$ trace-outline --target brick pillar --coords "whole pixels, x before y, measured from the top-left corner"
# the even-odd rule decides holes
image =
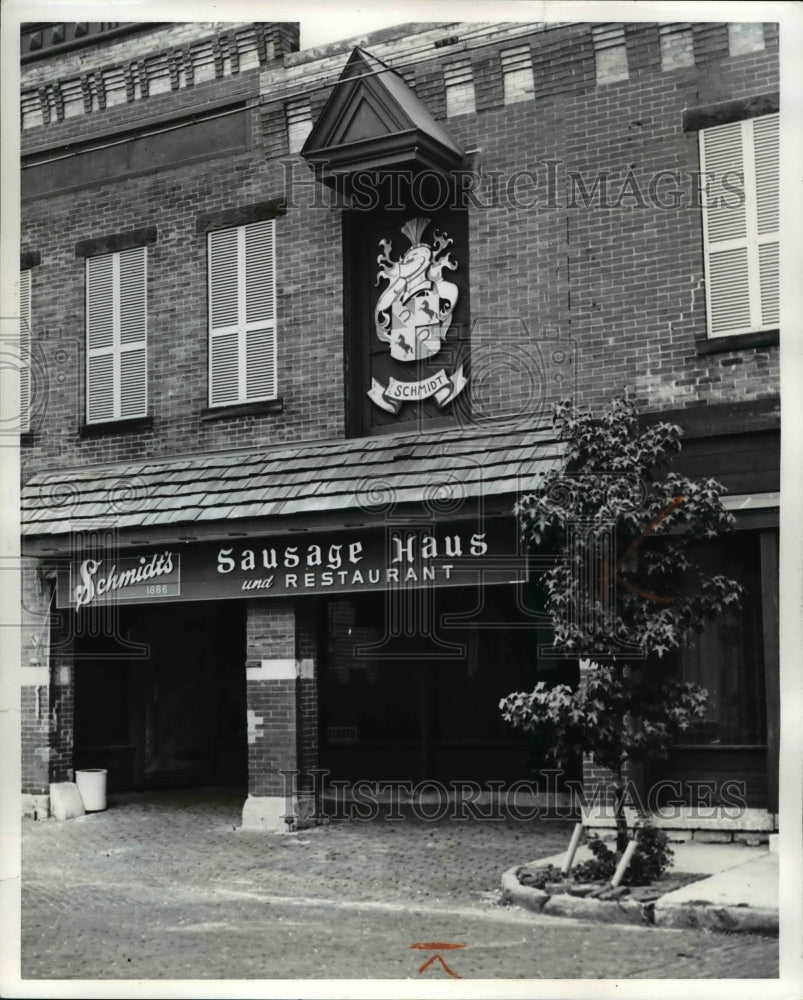
[[[21,772],[22,814],[45,819],[48,815],[50,772],[50,714],[49,710],[50,690],[50,625],[48,609],[49,590],[41,578],[37,560],[23,559],[21,577],[21,632],[20,636],[21,658],[20,682],[21,686]]]
[[[317,700],[315,672],[315,632],[302,611],[298,613],[292,601],[263,599],[247,602],[247,655],[246,668],[249,778],[249,794],[243,809],[243,827],[285,832],[293,828],[300,817],[312,811],[312,781],[309,772],[317,760]]]
[[[69,611],[52,612],[53,581],[42,577],[37,559],[23,559],[21,577],[22,590],[21,621],[21,732],[22,814],[45,818],[48,814],[50,783],[73,780],[73,655],[72,640],[67,629],[58,627]]]
[[[51,651],[50,662],[51,676],[50,699],[50,737],[51,755],[50,764],[51,782],[74,781],[74,632],[75,611],[70,607],[54,611],[51,617]]]
[[[318,723],[317,650],[318,636],[317,632],[316,607],[311,601],[298,606],[296,620],[296,645],[299,668],[297,694],[297,731],[300,769],[299,790],[307,796],[312,796],[315,790],[313,772],[317,769],[319,756]]]

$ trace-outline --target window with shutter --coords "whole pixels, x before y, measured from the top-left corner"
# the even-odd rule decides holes
[[[87,259],[87,423],[97,423],[143,416],[147,415],[147,289],[146,285],[147,255],[145,247],[141,247]]]
[[[712,338],[777,329],[779,318],[779,115],[774,114],[700,130],[701,168],[706,179],[706,194],[703,209],[708,336]],[[743,179],[743,198],[738,191],[737,176]]]
[[[209,327],[209,406],[213,407],[276,399],[277,395],[275,281],[275,222],[270,220],[230,229],[211,232],[208,237]]]
[[[20,273],[20,316],[19,339],[19,396],[20,418],[19,431],[23,433],[30,431],[31,371],[31,270],[25,270]]]

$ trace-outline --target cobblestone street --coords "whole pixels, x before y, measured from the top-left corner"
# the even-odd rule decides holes
[[[566,822],[425,822],[406,815],[403,821],[340,821],[284,837],[238,830],[242,797],[217,791],[135,793],[111,798],[109,810],[64,823],[23,821],[22,975],[27,979],[99,979],[450,978],[440,960],[417,972],[435,952],[410,948],[413,943],[444,942],[466,945],[441,954],[447,967],[462,978],[760,978],[777,976],[777,939],[583,923],[529,914],[498,905],[501,872],[510,866],[563,850],[571,828]]]

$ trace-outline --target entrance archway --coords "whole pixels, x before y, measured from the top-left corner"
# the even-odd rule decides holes
[[[77,635],[75,657],[75,767],[107,767],[110,790],[209,785],[247,786],[244,607],[238,602],[201,602],[119,607],[117,635]]]

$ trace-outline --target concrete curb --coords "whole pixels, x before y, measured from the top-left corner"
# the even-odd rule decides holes
[[[660,900],[655,903],[654,924],[659,927],[688,928],[697,928],[717,931],[738,932],[777,936],[779,932],[779,912],[765,908],[742,906],[719,906],[705,903],[663,904]]]
[[[625,900],[621,901],[604,901],[571,896],[567,894],[556,894],[548,899],[543,909],[543,913],[554,916],[561,916],[590,922],[636,924],[652,924],[651,916],[653,904],[641,903]]]
[[[532,887],[521,885],[518,880],[518,873],[523,866],[519,865],[505,871],[502,876],[502,903],[517,905],[533,912],[591,922],[633,924],[672,928],[695,928],[719,931],[752,933],[778,936],[779,912],[765,908],[741,906],[719,906],[704,902],[671,904],[660,900],[642,903],[625,899],[618,901],[593,900],[561,893],[553,895]]]
[[[515,866],[502,874],[502,903],[514,903],[534,912],[542,912],[544,906],[550,898],[546,892],[527,886],[520,885],[518,878],[518,873],[522,866]]]

